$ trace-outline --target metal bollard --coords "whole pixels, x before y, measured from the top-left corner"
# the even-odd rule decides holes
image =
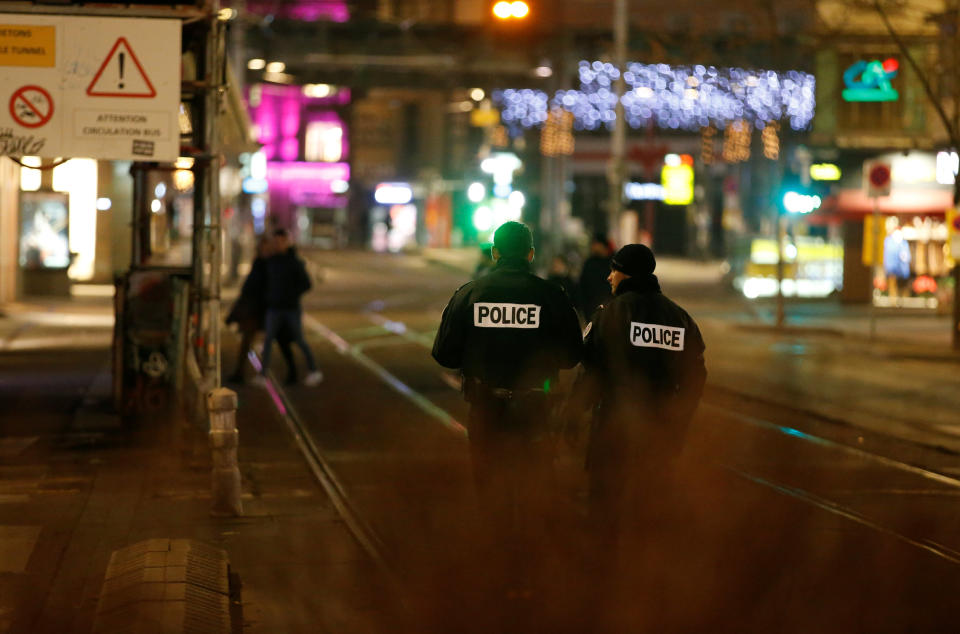
[[[209,442],[213,458],[212,481],[212,503],[211,514],[217,516],[242,516],[241,489],[241,478],[238,465],[237,453],[238,443],[238,431],[236,427],[237,394],[226,388],[216,388],[207,394],[207,404],[210,421]]]

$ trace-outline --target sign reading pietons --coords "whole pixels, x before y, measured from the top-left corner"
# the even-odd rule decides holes
[[[144,18],[99,18],[29,14],[5,14],[0,17],[0,156],[83,157],[100,159],[174,161],[179,154],[179,131],[176,123],[180,100],[181,24],[179,20]]]
[[[56,60],[56,41],[55,26],[46,26],[7,24],[0,24],[0,66],[37,67],[54,67]]]

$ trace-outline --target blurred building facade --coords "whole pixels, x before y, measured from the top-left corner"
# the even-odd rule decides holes
[[[841,293],[853,302],[870,299],[874,273],[863,263],[864,217],[872,208],[862,192],[862,161],[886,156],[894,160],[894,192],[882,222],[908,243],[911,262],[922,263],[897,285],[896,296],[914,295],[914,286],[926,300],[949,264],[938,249],[950,184],[937,181],[937,155],[950,145],[921,83],[874,7],[842,1],[786,0],[782,2],[673,3],[668,12],[653,2],[630,1],[629,57],[641,72],[658,72],[667,85],[648,89],[639,80],[630,85],[636,96],[626,148],[626,212],[618,228],[627,239],[647,241],[661,252],[730,259],[745,278],[762,278],[753,291],[768,294],[778,219],[786,186],[797,182],[823,203],[819,211],[789,218],[789,274],[809,281],[814,294]],[[599,122],[576,110],[598,93],[610,100],[603,67],[610,62],[613,0],[529,1],[529,18],[511,23],[495,19],[490,0],[367,0],[346,4],[334,0],[249,2],[242,3],[243,58],[262,61],[246,73],[250,84],[322,85],[351,92],[341,114],[350,172],[344,223],[349,243],[385,248],[482,242],[498,222],[515,216],[574,242],[608,226],[609,112],[592,104]],[[936,85],[944,84],[943,57],[957,46],[944,27],[948,6],[937,1],[886,6],[891,24]],[[855,102],[844,100],[845,73],[859,62],[894,60],[898,70],[891,82],[900,97],[895,101]],[[705,68],[748,112],[707,118],[700,126],[683,121],[684,99],[703,105],[708,88],[698,68]],[[554,105],[576,115],[569,123],[548,123]],[[810,116],[796,115],[797,98],[810,89]],[[665,193],[667,185],[692,188],[690,200]],[[266,65],[281,62],[286,76],[272,82]],[[679,126],[660,110],[674,99]],[[750,103],[751,90],[761,100],[782,99],[768,108]],[[766,80],[778,84],[780,92],[755,90]],[[525,110],[511,107],[510,99],[523,99]],[[509,175],[495,171],[516,161]],[[692,83],[676,88],[684,72]]]

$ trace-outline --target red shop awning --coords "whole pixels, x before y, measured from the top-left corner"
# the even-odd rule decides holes
[[[879,212],[889,214],[916,214],[928,216],[944,216],[946,209],[953,204],[953,190],[948,188],[908,189],[892,189],[891,195],[879,198]],[[859,217],[873,213],[874,207],[874,199],[868,197],[862,189],[844,189],[833,195],[827,197],[820,211],[822,215],[836,217],[837,220],[853,217]]]

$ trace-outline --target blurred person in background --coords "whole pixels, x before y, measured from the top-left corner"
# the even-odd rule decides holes
[[[488,243],[480,244],[480,258],[473,274],[472,279],[476,280],[490,272],[494,267],[495,263],[491,255],[492,244]]]
[[[585,320],[589,322],[597,308],[611,298],[610,287],[607,280],[610,270],[610,260],[613,250],[611,243],[605,234],[597,233],[592,237],[589,248],[589,256],[584,262],[578,282],[580,306],[581,312]]]
[[[565,257],[561,255],[557,255],[552,259],[549,271],[546,279],[560,286],[566,292],[568,297],[572,299],[577,297],[577,286],[570,274],[569,266]]]
[[[322,380],[322,374],[317,367],[314,357],[303,335],[301,297],[313,286],[304,263],[297,254],[286,229],[278,228],[273,231],[273,252],[266,260],[266,282],[264,295],[266,307],[265,324],[265,335],[262,359],[262,373],[257,382],[265,384],[265,375],[269,370],[272,345],[281,332],[286,332],[303,353],[309,372],[304,381],[307,386],[318,385]]]
[[[244,369],[253,340],[258,332],[263,330],[266,312],[265,293],[267,281],[266,260],[272,254],[270,237],[262,236],[258,242],[254,259],[249,273],[244,281],[239,294],[225,320],[227,324],[237,323],[241,338],[233,373],[227,378],[228,382],[239,384],[244,383]],[[287,384],[295,383],[297,379],[297,371],[290,344],[289,334],[285,331],[277,333],[277,342],[288,367]]]

